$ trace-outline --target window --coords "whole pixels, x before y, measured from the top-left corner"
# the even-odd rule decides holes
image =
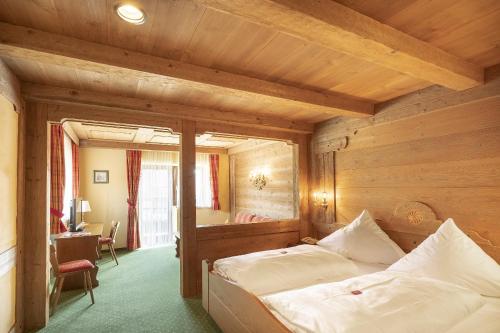
[[[70,211],[71,201],[73,198],[73,194],[72,183],[73,179],[72,150],[72,142],[68,135],[64,133],[64,159],[65,179],[65,183],[63,201],[63,215],[62,220],[66,222],[70,220]]]
[[[168,245],[173,243],[174,235],[173,217],[174,183],[175,178],[174,174],[177,170],[176,166],[178,163],[178,153],[174,152],[142,151],[141,173],[138,200],[139,230],[142,248],[148,248]]]
[[[142,247],[147,248],[169,245],[173,243],[173,221],[172,217],[173,211],[173,166],[164,164],[152,164],[142,163],[141,168],[141,175],[139,187],[139,195],[138,199],[139,205],[139,220],[140,218],[139,229]]]
[[[210,208],[212,205],[212,196],[210,182],[210,171],[209,154],[197,153],[196,156],[196,167],[195,171],[196,185],[196,208]]]

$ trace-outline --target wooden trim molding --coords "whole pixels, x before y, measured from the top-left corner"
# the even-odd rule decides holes
[[[199,225],[196,229],[196,235],[197,241],[222,239],[261,235],[297,231],[300,229],[300,221],[296,218],[291,220],[279,220],[266,222],[262,222],[239,224],[208,225]]]
[[[72,141],[78,146],[80,145],[80,140],[78,136],[75,132],[71,126],[68,122],[64,122],[62,125],[65,133],[69,136]]]
[[[17,246],[14,246],[10,248],[1,253],[0,254],[0,277],[1,277],[11,270],[15,265],[16,267],[17,250]]]
[[[97,72],[104,72],[119,76],[131,76],[151,82],[162,84],[175,82],[196,89],[209,89],[215,93],[221,93],[248,99],[256,98],[274,103],[278,102],[287,105],[305,107],[328,114],[364,117],[373,114],[373,104],[351,98],[339,93],[331,92],[319,92],[231,73],[140,53],[33,29],[0,22],[0,54],[39,62],[55,64],[65,67]]]
[[[406,74],[415,78],[435,83],[452,89],[463,90],[482,84],[484,77],[484,70],[478,66],[450,54],[434,46],[377,21],[339,3],[332,1],[274,0],[253,1],[241,0],[196,0],[200,3],[210,8],[241,17],[252,22],[270,27],[284,33],[369,62]]]
[[[119,124],[141,125],[147,127],[168,129],[173,132],[178,133],[181,131],[181,120],[162,115],[119,109],[115,109],[111,112],[100,107],[82,106],[63,105],[39,103],[48,107],[48,121],[52,122],[61,123],[72,120],[77,121],[92,121]]]
[[[271,139],[293,143],[297,143],[301,134],[274,130],[270,129],[253,128],[240,125],[228,125],[212,122],[196,121],[196,134],[216,134],[242,136],[249,138],[262,139]]]
[[[179,145],[164,144],[144,143],[138,143],[119,141],[93,140],[81,139],[80,142],[80,148],[97,148],[120,149],[147,150],[160,151],[173,151],[177,152],[181,149]],[[223,148],[213,147],[207,147],[200,146],[196,147],[196,153],[221,154],[227,154],[228,150]]]

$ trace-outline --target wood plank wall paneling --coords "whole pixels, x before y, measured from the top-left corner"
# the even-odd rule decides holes
[[[311,211],[313,223],[333,223],[335,220],[335,204],[334,200],[335,194],[335,152],[332,151],[328,152],[314,154],[313,158],[311,178],[312,188],[311,187],[312,194]],[[326,192],[328,206],[326,207],[321,206],[321,201],[323,196],[323,192]]]
[[[234,211],[232,211],[232,216],[240,211],[245,212],[253,213],[264,216],[268,216],[274,219],[290,219],[296,217],[298,213],[296,205],[298,201],[297,188],[296,165],[295,160],[297,156],[294,153],[294,147],[284,142],[275,142],[273,143],[266,143],[248,150],[241,151],[234,154],[229,151],[231,162],[231,191],[233,196],[234,206]],[[249,176],[253,169],[267,167],[270,172],[268,184],[260,191],[252,185],[249,180]]]
[[[459,93],[433,89],[428,94],[429,100],[424,99],[426,94],[405,98],[398,102],[388,103],[389,111],[384,111],[369,120],[354,121],[347,119],[336,119],[319,125],[313,137],[312,147],[348,135],[348,147],[335,153],[335,181],[337,221],[343,223],[351,222],[365,207],[378,219],[388,220],[397,206],[406,201],[420,201],[432,207],[440,219],[453,218],[462,229],[477,232],[496,246],[500,246],[500,152],[500,89],[495,90],[490,87],[499,87],[500,79],[496,78],[483,87]],[[321,167],[317,152],[312,152],[314,187],[320,186],[321,176],[317,170]],[[408,242],[408,235],[394,233],[390,234],[402,242]],[[314,215],[321,222],[332,223],[332,218],[320,219]],[[401,110],[408,110],[408,116],[403,118]],[[390,117],[392,111],[396,117]],[[464,102],[458,103],[461,98]]]

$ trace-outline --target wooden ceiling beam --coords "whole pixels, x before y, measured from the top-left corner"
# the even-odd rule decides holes
[[[349,97],[343,94],[332,92],[319,92],[231,73],[209,68],[126,50],[106,45],[86,41],[24,27],[4,23],[0,23],[0,55],[63,66],[76,69],[85,70],[112,75],[130,77],[163,85],[168,84],[177,84],[187,86],[193,89],[209,90],[215,94],[223,94],[251,100],[258,99],[286,106],[306,108],[335,116],[342,115],[346,116],[363,117],[373,115],[373,104]]]
[[[408,75],[423,80],[457,90],[464,90],[483,83],[484,71],[479,67],[444,51],[426,42],[420,40],[362,14],[334,1],[328,0],[308,1],[298,0],[195,0],[210,8],[241,17],[252,22],[270,27],[279,31],[322,46]]]
[[[313,125],[305,122],[297,122],[280,118],[267,116],[261,116],[248,113],[224,111],[170,103],[107,94],[73,89],[41,85],[29,83],[22,83],[22,94],[26,99],[58,104],[70,104],[84,106],[96,106],[104,108],[116,108],[161,114],[171,117],[190,120],[217,122],[232,125],[248,126],[262,128],[301,133],[312,133],[314,128]]]

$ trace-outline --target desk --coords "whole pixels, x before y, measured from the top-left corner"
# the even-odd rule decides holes
[[[103,228],[103,224],[94,223],[96,224],[88,224],[85,228],[84,232],[80,232],[72,233],[68,232],[59,234],[54,237],[55,241],[58,261],[61,263],[75,260],[86,259],[93,263],[96,267],[91,274],[93,288],[99,285],[97,278],[98,267],[96,266],[98,238],[102,235]],[[66,277],[62,290],[83,289],[83,279],[80,273]]]

